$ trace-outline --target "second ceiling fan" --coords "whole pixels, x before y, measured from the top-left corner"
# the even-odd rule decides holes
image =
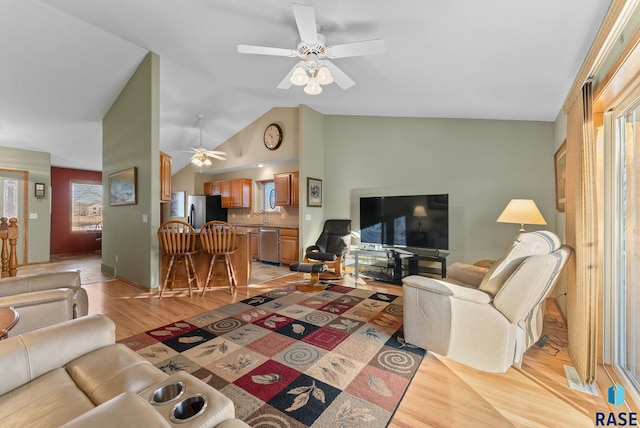
[[[300,41],[295,49],[289,49],[239,44],[237,48],[239,53],[293,57],[297,57],[301,60],[293,67],[277,87],[281,89],[289,89],[292,85],[305,86],[304,92],[313,96],[322,92],[322,85],[330,84],[334,82],[343,89],[351,88],[355,83],[351,78],[333,63],[330,59],[368,55],[384,53],[385,49],[384,40],[380,39],[369,40],[331,46],[327,46],[325,36],[317,31],[318,27],[315,16],[315,11],[313,7],[294,3],[292,7],[294,16],[300,37]]]

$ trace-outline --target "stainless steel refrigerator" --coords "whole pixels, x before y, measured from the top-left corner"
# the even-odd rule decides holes
[[[222,205],[221,196],[191,195],[193,196],[188,196],[187,206],[188,210],[188,223],[195,228],[199,229],[207,222],[215,220],[227,221],[227,208],[223,208]]]

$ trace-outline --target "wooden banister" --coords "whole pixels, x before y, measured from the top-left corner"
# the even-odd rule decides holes
[[[15,218],[10,218],[2,217],[0,220],[1,263],[0,277],[15,277],[17,274],[17,268],[18,264],[17,259],[17,253],[16,249],[18,236],[18,228],[17,224],[18,220]]]

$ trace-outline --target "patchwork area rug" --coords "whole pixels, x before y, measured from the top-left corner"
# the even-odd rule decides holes
[[[388,425],[426,351],[404,343],[402,328],[403,297],[330,284],[324,292],[305,293],[291,289],[279,289],[146,332],[121,341],[167,373],[184,370],[203,380],[226,395],[235,403],[236,416],[252,426],[285,427],[384,427]]]

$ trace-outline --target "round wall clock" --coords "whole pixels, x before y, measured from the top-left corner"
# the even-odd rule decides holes
[[[272,123],[266,127],[264,134],[263,139],[265,145],[268,149],[273,150],[277,149],[280,145],[282,141],[283,137],[283,133],[281,128],[278,124]]]

